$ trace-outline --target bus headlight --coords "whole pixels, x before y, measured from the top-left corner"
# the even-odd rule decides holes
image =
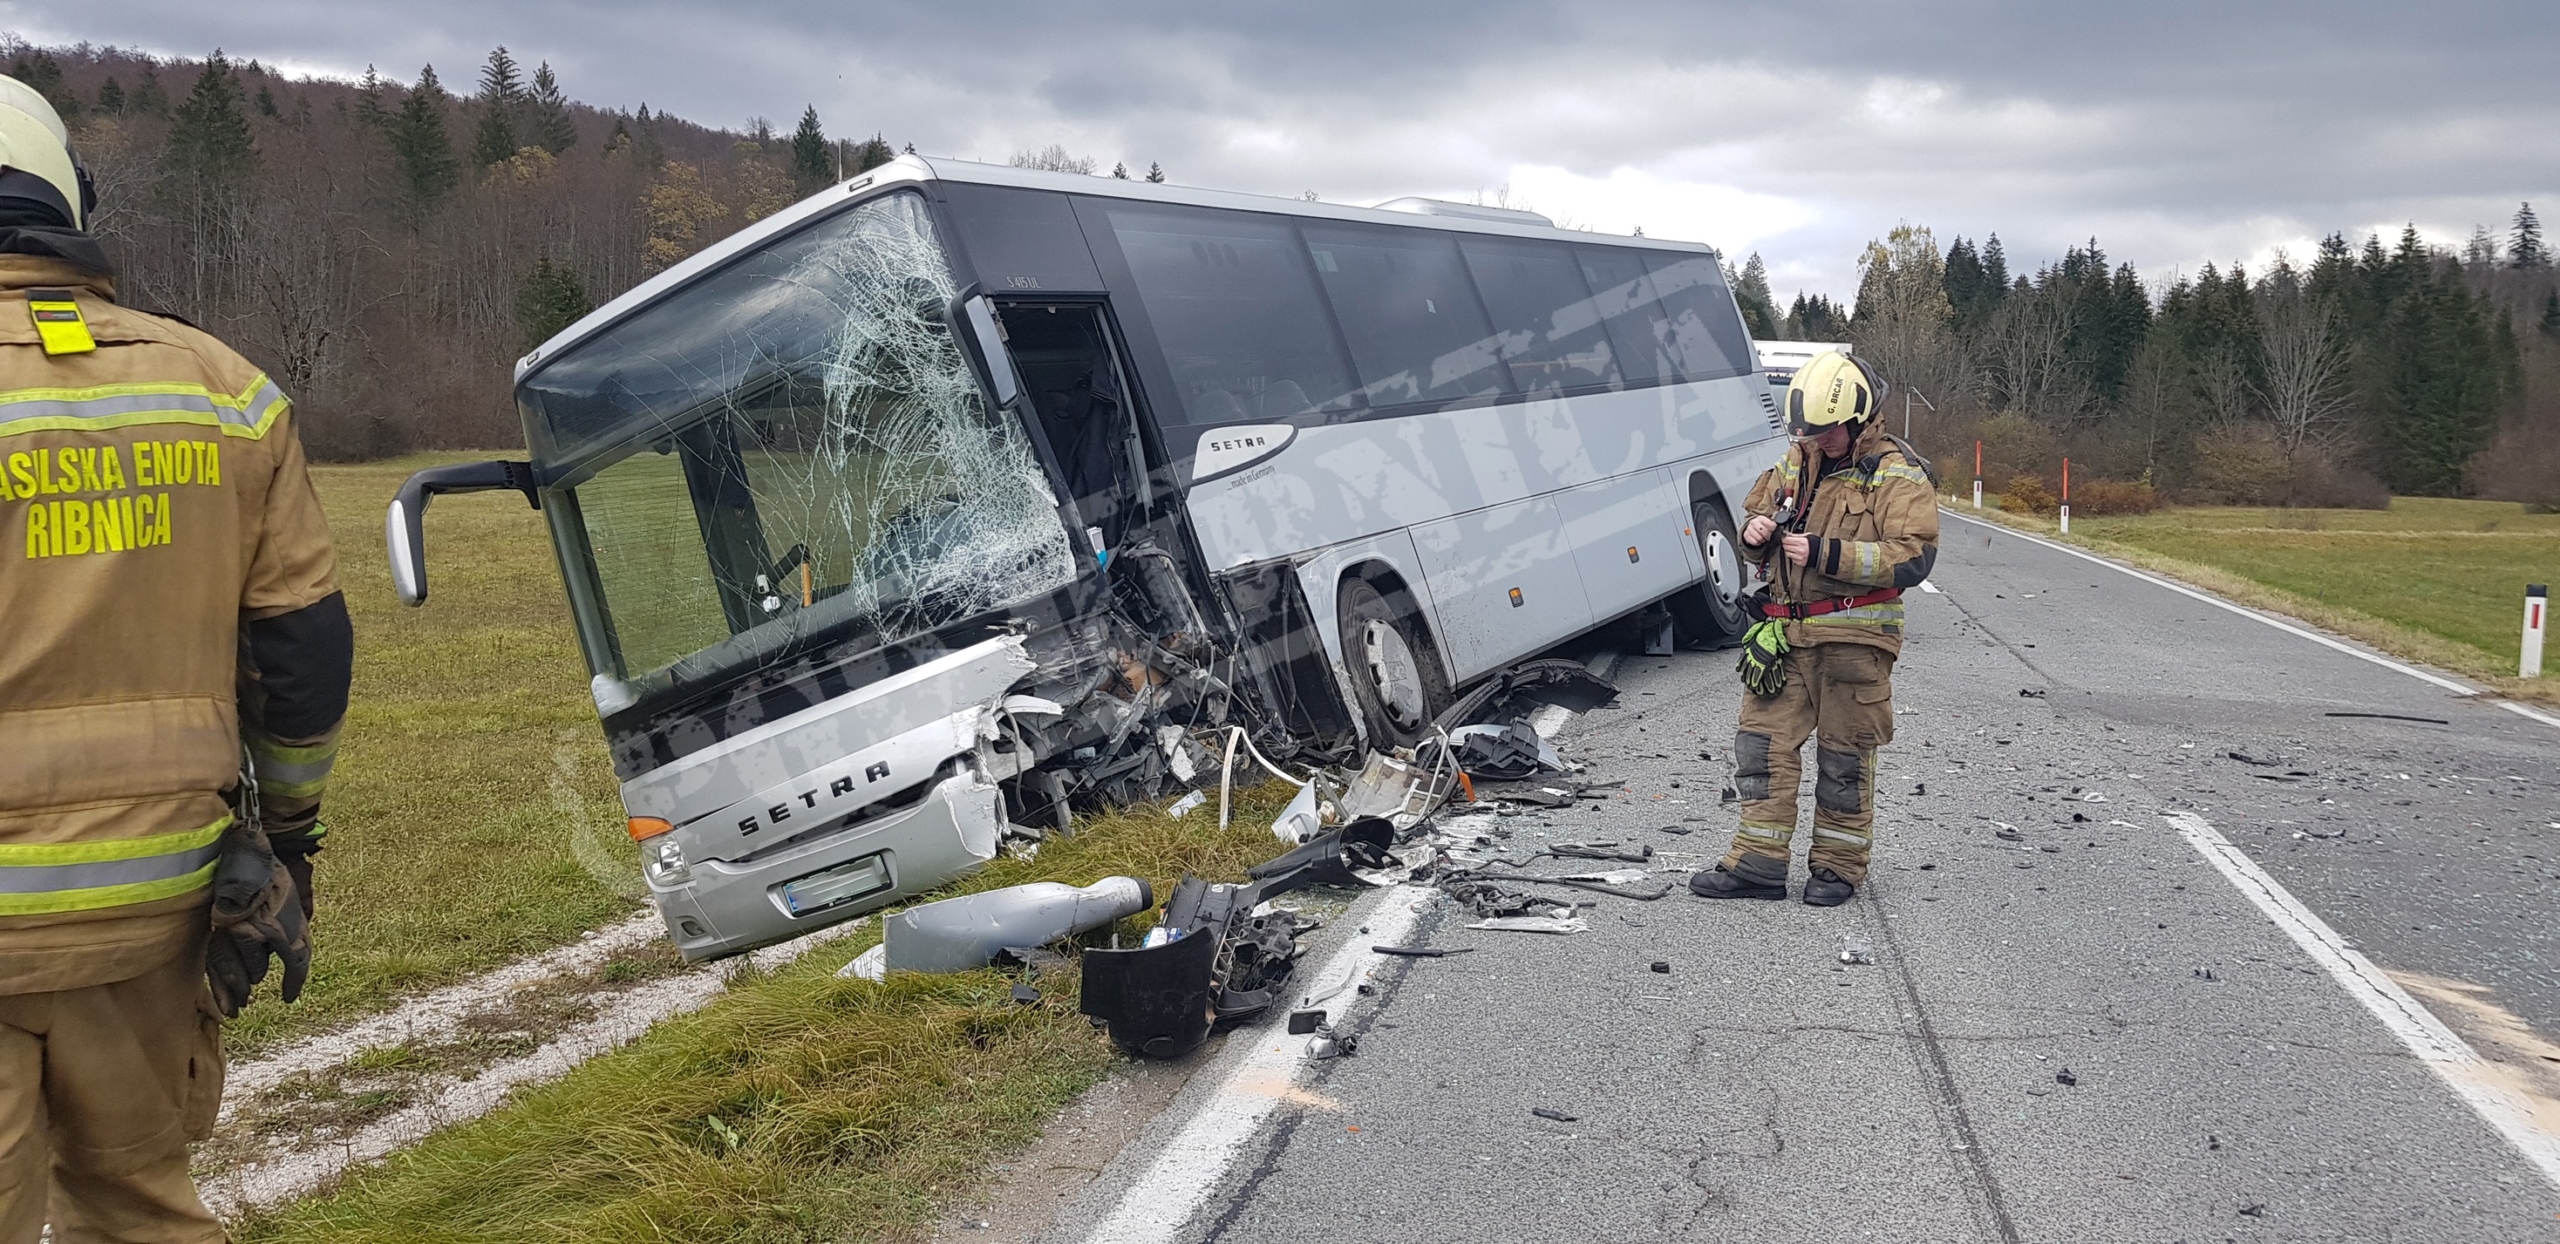
[[[652,883],[663,886],[677,885],[690,881],[690,870],[679,843],[670,835],[662,835],[642,843],[645,873]]]

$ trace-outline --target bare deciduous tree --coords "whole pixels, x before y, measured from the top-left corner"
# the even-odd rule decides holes
[[[2271,420],[2288,475],[2287,504],[2293,501],[2290,482],[2305,451],[2327,455],[2339,448],[2346,435],[2353,399],[2347,376],[2353,361],[2353,350],[2340,316],[2327,299],[2313,297],[2289,279],[2262,285],[2260,299],[2263,380],[2252,386]]]

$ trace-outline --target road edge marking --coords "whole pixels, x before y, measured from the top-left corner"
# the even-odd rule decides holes
[[[1231,1040],[1253,1043],[1150,1163],[1123,1190],[1112,1207],[1082,1238],[1097,1244],[1154,1244],[1172,1241],[1204,1205],[1240,1153],[1312,1064],[1305,1053],[1307,1038],[1290,1037],[1265,1020],[1238,1031]],[[1435,892],[1430,887],[1401,885],[1383,891],[1377,911],[1346,913],[1343,922],[1370,930],[1346,941],[1308,980],[1331,981],[1359,968],[1377,945],[1400,945],[1421,917],[1414,907]]]
[[[2465,1041],[2351,945],[2199,815],[2184,810],[2159,814],[2202,856],[2391,1032],[2404,1046],[2555,1186],[2560,1189],[2560,1136],[2536,1127],[2529,1108],[2507,1091],[2486,1081],[2484,1061]]]
[[[2062,543],[1996,523],[1970,517],[1942,506],[1940,513],[2003,534],[2011,535],[2109,568],[2369,662],[2388,668],[2466,697],[2479,698],[2484,693],[2464,683],[2370,651],[2189,586]],[[2560,729],[2560,720],[2502,700],[2496,702]]]

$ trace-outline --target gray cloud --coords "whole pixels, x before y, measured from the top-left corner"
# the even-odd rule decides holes
[[[649,105],[713,124],[790,120],[814,102],[833,129],[912,141],[924,151],[993,159],[1051,142],[1136,165],[1159,159],[1183,182],[1354,202],[1536,182],[1532,204],[1602,229],[1632,226],[1765,253],[1782,285],[1850,292],[1857,246],[1903,220],[1934,225],[1941,240],[1996,231],[2028,263],[2095,235],[2113,256],[2158,274],[2412,220],[2443,241],[2504,221],[2521,198],[2560,198],[2560,92],[2549,88],[2560,6],[2525,1],[2408,7],[2373,3],[1997,3],[1687,4],[1648,0],[1579,3],[1330,0],[1236,11],[1193,3],[872,5],[763,0],[727,4],[128,0],[71,11],[0,2],[0,22],[38,41],[87,39],[194,56],[211,47],[319,71],[412,74],[428,60],[461,86],[493,43],[556,66],[573,95],[610,106]]]

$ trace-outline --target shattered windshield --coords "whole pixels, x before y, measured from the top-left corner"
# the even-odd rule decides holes
[[[766,659],[819,629],[870,632],[885,643],[1067,585],[1076,567],[1050,486],[1021,427],[989,409],[941,318],[956,290],[920,195],[901,193],[870,202],[780,241],[589,340],[527,379],[522,391],[537,449],[548,461],[574,463],[565,493],[564,542],[579,543],[597,598],[586,611],[599,669],[624,679],[688,681]]]

